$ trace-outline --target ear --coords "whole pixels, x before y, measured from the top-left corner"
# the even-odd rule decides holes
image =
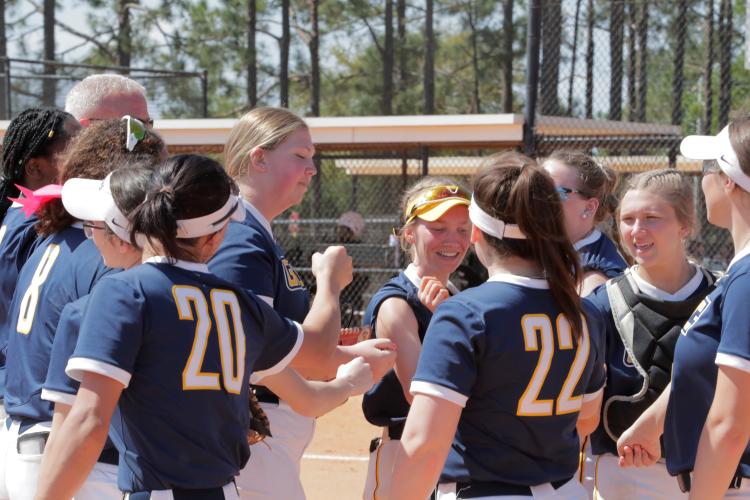
[[[586,210],[589,214],[589,217],[594,217],[598,209],[599,205],[599,200],[595,198],[592,198],[586,201]]]
[[[43,160],[39,158],[31,158],[27,160],[24,166],[24,175],[26,184],[35,186],[39,184],[44,177],[44,171],[42,162]]]
[[[470,235],[470,244],[474,244],[481,240],[481,241],[485,241],[482,233],[481,230],[476,227],[477,226],[472,225],[472,227]]]
[[[249,154],[249,167],[253,170],[264,172],[267,171],[266,156],[265,158],[266,151],[259,147],[256,147],[251,150]]]

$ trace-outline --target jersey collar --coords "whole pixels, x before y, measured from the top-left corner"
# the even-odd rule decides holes
[[[647,296],[654,299],[664,301],[683,301],[690,297],[699,287],[703,280],[704,275],[697,266],[693,266],[695,273],[679,290],[674,293],[667,292],[645,281],[636,271],[637,265],[630,268],[630,275],[640,291]]]
[[[601,236],[601,232],[595,228],[591,233],[582,239],[573,244],[575,250],[579,250],[583,247],[598,241]]]
[[[208,266],[204,263],[192,262],[176,259],[169,263],[169,259],[165,256],[153,256],[144,261],[143,263],[152,263],[159,264],[157,263],[169,264],[185,270],[199,272],[209,274],[210,272]]]
[[[248,201],[242,197],[242,201],[245,207],[251,214],[255,218],[259,221],[261,225],[267,232],[270,237],[275,241],[270,223],[261,212]]]
[[[546,279],[536,278],[531,278],[524,276],[516,275],[508,273],[498,273],[489,277],[488,282],[499,282],[513,284],[529,288],[540,289],[549,289],[549,285]]]
[[[422,279],[417,275],[416,268],[413,263],[408,265],[404,272],[405,275],[410,282],[419,290],[421,283]],[[451,282],[449,280],[446,286],[451,295],[455,295],[460,292],[455,285]]]
[[[728,273],[731,267],[738,261],[744,257],[750,254],[750,245],[746,246],[735,255],[730,262],[727,268],[726,272]]]

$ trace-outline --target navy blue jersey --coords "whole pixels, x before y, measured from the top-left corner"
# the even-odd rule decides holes
[[[599,230],[595,229],[590,235],[580,241],[576,242],[574,246],[578,252],[582,271],[594,271],[602,273],[608,278],[612,278],[618,276],[628,267],[626,261],[620,253],[613,241]]]
[[[455,436],[439,482],[472,481],[500,481],[522,485],[532,485],[568,479],[573,476],[578,466],[579,444],[576,423],[582,403],[595,398],[605,382],[602,318],[591,304],[584,302],[587,318],[580,342],[573,337],[570,326],[552,297],[546,281],[499,273],[484,284],[465,291],[443,302],[436,310],[425,337],[417,369],[411,387],[411,392],[442,398],[463,407]]]
[[[5,323],[8,311],[20,270],[33,251],[39,239],[34,229],[37,218],[33,215],[27,218],[20,207],[14,205],[8,209],[0,227],[0,295],[0,325]]]
[[[72,406],[79,387],[79,382],[69,377],[65,371],[67,364],[75,349],[84,313],[88,303],[89,295],[85,295],[81,298],[68,304],[64,307],[59,320],[53,343],[48,371],[41,395],[42,399],[55,403],[59,402]]]
[[[615,324],[612,308],[607,291],[606,285],[602,285],[587,297],[597,308],[604,318],[607,374],[607,382],[604,391],[604,402],[614,396],[633,396],[641,390],[644,380],[635,367],[628,354]],[[604,430],[602,422],[590,436],[592,452],[597,455],[605,453],[617,454],[616,444]],[[688,299],[699,300],[699,297],[706,294],[710,286],[707,279],[700,270],[696,269],[694,279],[698,282],[686,284],[686,288],[690,288]],[[648,291],[641,288],[641,292],[648,295]]]
[[[672,385],[667,411],[663,436],[668,471],[673,475],[693,469],[700,436],[714,396],[719,364],[750,371],[750,310],[746,300],[750,293],[750,256],[746,253],[733,259],[725,275],[717,281],[716,288],[702,302],[684,328],[676,346],[672,375]],[[750,477],[750,447],[746,446],[737,470],[742,477]]]
[[[409,405],[403,393],[402,386],[392,368],[380,381],[363,396],[362,407],[367,420],[374,425],[383,426],[399,424],[405,420],[409,410]],[[417,321],[419,339],[423,340],[427,327],[432,316],[432,312],[419,301],[418,294],[418,288],[404,271],[390,280],[374,294],[365,312],[364,319],[364,324],[371,327],[374,334],[377,338],[376,324],[379,308],[385,300],[393,297],[405,300],[411,309]]]
[[[6,324],[9,309],[20,271],[22,267],[28,259],[39,240],[33,226],[38,221],[35,216],[26,217],[20,205],[15,204],[7,210],[0,227],[0,326],[4,331],[0,332],[0,339],[2,350],[0,357],[0,401],[3,397],[5,382],[5,364],[4,349],[8,336]]]
[[[171,266],[164,258],[152,258],[150,262],[101,279],[94,288],[85,312],[77,345],[67,367],[68,375],[79,380],[84,372],[93,372],[112,378],[125,386],[111,421],[110,434],[120,453],[118,487],[125,492],[177,488],[194,489],[220,487],[232,480],[250,457],[245,434],[249,426],[248,393],[250,374],[261,376],[278,372],[290,362],[302,343],[302,331],[298,324],[282,318],[263,302],[209,273],[206,265],[181,262]]]
[[[29,419],[37,421],[51,421],[52,405],[48,402],[42,401],[40,396],[49,363],[49,355],[60,314],[67,301],[67,291],[62,293],[70,279],[74,250],[86,239],[81,227],[69,227],[45,238],[37,247],[21,270],[7,319],[8,342],[6,348],[6,372],[5,407],[8,414],[19,419]]]
[[[11,338],[8,348],[9,353],[14,359],[8,363],[8,374],[13,373],[12,378],[8,385],[8,413],[14,416],[39,421],[51,420],[53,408],[52,402],[41,399],[41,393],[48,371],[54,339],[61,314],[66,305],[89,293],[98,279],[114,270],[104,266],[102,258],[93,241],[85,239],[82,230],[77,227],[71,227],[47,238],[34,253],[35,256],[42,254],[42,248],[59,236],[76,243],[70,246],[71,252],[62,252],[55,260],[51,271],[40,294],[41,299],[36,305],[37,319],[28,335],[13,335],[14,329],[10,328]],[[19,278],[19,293],[24,294],[27,286],[21,287]]]
[[[212,273],[221,278],[253,292],[268,303],[283,316],[302,323],[310,309],[310,295],[302,279],[292,268],[285,257],[283,251],[273,238],[270,226],[252,206],[246,203],[246,218],[242,223],[231,222],[228,226],[223,242],[215,255],[209,262],[209,267]]]

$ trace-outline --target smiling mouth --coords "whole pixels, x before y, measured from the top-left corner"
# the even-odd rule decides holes
[[[643,244],[638,244],[634,243],[634,247],[636,251],[641,252],[648,250],[652,248],[654,244],[653,243]]]
[[[458,256],[459,254],[459,252],[437,252],[438,255],[442,257],[449,258],[454,258]]]

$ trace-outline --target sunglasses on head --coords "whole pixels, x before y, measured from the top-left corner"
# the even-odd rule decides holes
[[[569,195],[574,193],[581,194],[583,197],[583,192],[580,190],[561,186],[557,186],[556,189],[559,195],[561,201],[566,201],[569,199]]]
[[[121,119],[126,122],[126,140],[125,145],[128,151],[132,152],[139,141],[142,141],[145,137],[147,128],[143,122],[136,118],[134,118],[129,115],[126,115]]]
[[[440,185],[423,191],[410,203],[405,215],[407,223],[419,214],[421,209],[446,199],[457,198],[466,200],[470,200],[470,194],[465,190],[459,186],[453,185]]]

